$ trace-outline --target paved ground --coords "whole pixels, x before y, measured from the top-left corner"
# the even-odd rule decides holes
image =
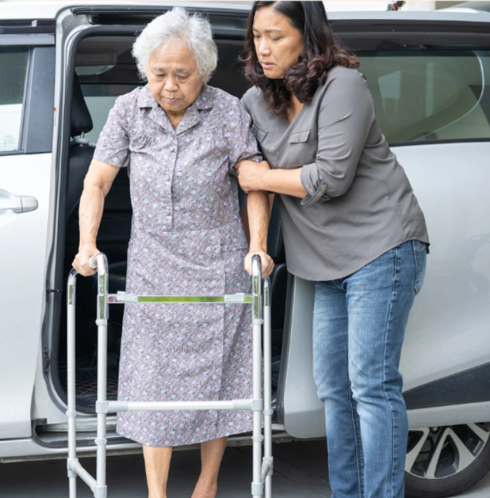
[[[273,479],[273,498],[306,498],[331,497],[331,492],[328,481],[324,441],[311,441],[274,444],[275,472]],[[65,460],[0,464],[0,498],[68,498]],[[143,456],[139,455],[108,457],[108,474],[109,498],[148,498],[144,472]],[[227,449],[220,474],[220,487],[217,498],[250,498],[251,464],[251,447],[233,447]],[[177,451],[173,456],[168,493],[168,498],[190,498],[194,485],[199,473],[200,463],[198,451]],[[490,474],[469,492],[459,496],[463,498],[488,498],[490,494]],[[93,496],[85,483],[78,483],[78,498],[89,498]],[[95,458],[84,458],[80,460],[91,474],[95,475]]]

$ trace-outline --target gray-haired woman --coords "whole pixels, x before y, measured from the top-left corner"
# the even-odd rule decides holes
[[[249,129],[250,119],[237,98],[206,84],[217,63],[217,51],[208,22],[197,16],[190,17],[184,9],[177,8],[151,22],[135,42],[133,52],[141,74],[149,84],[118,98],[99,139],[92,164],[86,177],[80,205],[80,248],[72,266],[81,274],[87,276],[95,272],[88,267],[88,259],[97,252],[96,237],[103,209],[104,200],[120,167],[130,166],[130,186],[133,209],[132,229],[128,252],[127,291],[135,294],[220,295],[248,291],[250,283],[246,270],[250,273],[250,253],[261,255],[264,274],[269,275],[274,265],[266,253],[268,217],[268,198],[265,192],[252,193],[248,200],[251,242],[248,249],[239,213],[235,165],[242,160],[262,161],[255,140]],[[178,305],[136,307],[126,304],[121,345],[118,399],[135,401],[170,400],[219,400],[251,397],[251,316],[243,305],[232,304],[222,307]],[[218,471],[228,435],[251,430],[251,417],[245,413],[226,411],[181,411],[177,412],[124,412],[117,415],[117,433],[142,443],[150,498],[165,498],[172,447],[201,442],[202,470],[192,498],[210,498],[216,495]]]

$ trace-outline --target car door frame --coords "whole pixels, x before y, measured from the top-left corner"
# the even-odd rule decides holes
[[[17,21],[5,20],[0,21],[3,33],[0,37],[0,46],[20,46],[29,47],[24,94],[20,141],[18,150],[0,152],[0,188],[7,189],[11,194],[35,197],[37,206],[33,203],[31,211],[12,215],[12,219],[0,227],[0,238],[8,236],[8,242],[0,247],[0,256],[5,265],[2,271],[3,280],[1,293],[2,327],[0,337],[0,397],[2,404],[0,415],[0,439],[25,438],[32,436],[32,424],[33,392],[36,374],[41,358],[41,324],[45,306],[45,278],[50,210],[53,135],[55,80],[55,21],[50,19],[36,20]]]

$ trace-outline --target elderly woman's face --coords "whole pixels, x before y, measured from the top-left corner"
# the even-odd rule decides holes
[[[291,25],[288,18],[284,15],[274,10],[273,6],[259,8],[255,15],[253,26],[254,41],[257,57],[264,71],[265,76],[272,79],[280,79],[284,77],[284,74],[290,67],[298,62],[299,55],[304,51],[301,32]]]
[[[177,42],[169,42],[160,46],[151,54],[146,74],[151,95],[168,114],[178,116],[184,114],[186,109],[195,101],[205,80],[205,76],[200,76],[194,56],[191,50],[181,43]]]

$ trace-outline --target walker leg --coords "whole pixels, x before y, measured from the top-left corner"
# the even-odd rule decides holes
[[[69,498],[76,498],[77,494],[77,485],[76,476],[72,476],[74,477],[69,477]]]
[[[252,270],[253,302],[252,306],[253,326],[253,399],[257,400],[261,399],[261,362],[262,354],[261,341],[263,320],[262,313],[262,292],[261,261],[259,256],[253,256],[252,261]],[[252,497],[262,497],[264,490],[262,475],[262,443],[263,439],[261,427],[261,418],[263,407],[255,407],[253,413],[253,470]]]
[[[103,402],[107,401],[107,335],[108,313],[108,265],[106,256],[103,254],[97,254],[98,281],[97,311],[98,343],[97,385],[97,402]],[[106,413],[97,413],[97,437],[95,441],[97,448],[96,479],[97,484],[94,493],[94,498],[106,498],[107,494],[106,477]]]
[[[76,276],[77,274],[75,270],[71,270],[68,278],[67,297],[67,399],[68,409],[66,413],[68,420],[68,457],[67,461],[69,484],[69,498],[76,498],[77,494],[77,474],[69,469],[69,464],[76,459],[76,385],[75,374],[76,370],[75,365],[76,358],[75,345],[75,310],[76,288]]]
[[[264,279],[264,319],[263,342],[264,368],[264,466],[269,465],[269,469],[265,477],[265,498],[271,498],[271,476],[273,472],[272,441],[272,415],[273,413],[271,405],[271,317],[270,294],[270,284],[269,279]]]

